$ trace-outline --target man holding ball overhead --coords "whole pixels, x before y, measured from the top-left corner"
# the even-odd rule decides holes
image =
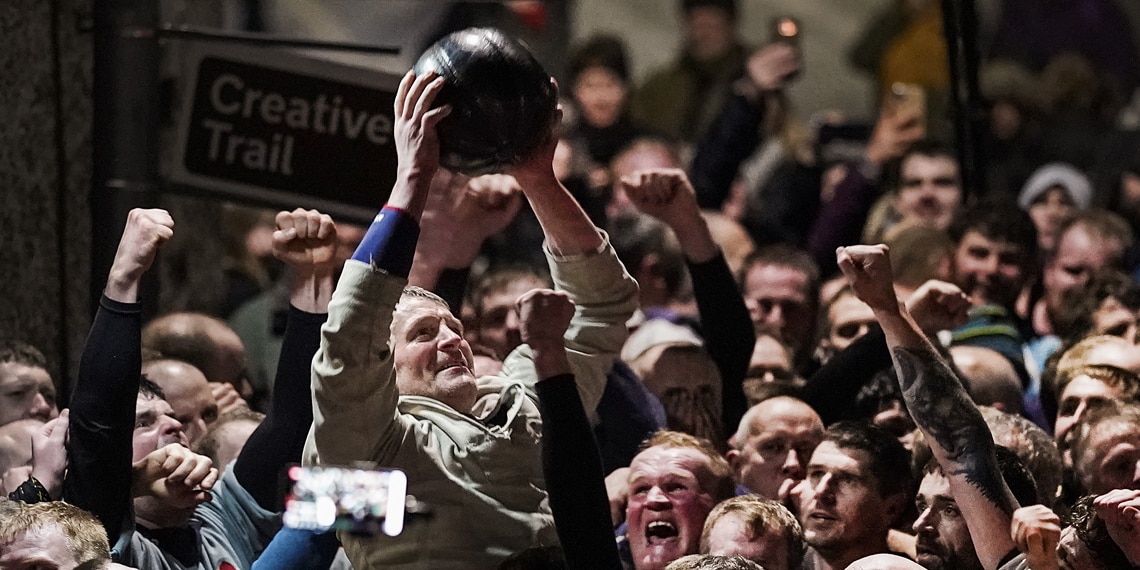
[[[432,506],[433,516],[421,524],[409,526],[399,538],[340,536],[355,568],[491,568],[512,553],[532,546],[557,544],[541,467],[541,421],[537,406],[536,383],[557,372],[549,365],[567,356],[586,412],[592,414],[604,388],[605,376],[627,336],[625,324],[637,304],[637,286],[619,262],[605,235],[595,228],[552,171],[555,140],[546,124],[542,143],[501,166],[519,182],[542,226],[554,285],[576,305],[562,347],[521,345],[506,358],[500,375],[476,378],[472,371],[473,357],[460,323],[444,301],[428,291],[406,285],[431,179],[440,165],[441,137],[445,122],[464,119],[451,105],[434,106],[446,82],[432,71],[417,76],[411,71],[402,80],[395,100],[395,135],[398,157],[397,180],[389,198],[351,260],[347,262],[329,308],[329,316],[313,366],[314,424],[306,455],[309,461],[330,465],[351,465],[364,461],[379,467],[403,469],[408,475],[408,492]],[[479,50],[479,40],[454,44]]]

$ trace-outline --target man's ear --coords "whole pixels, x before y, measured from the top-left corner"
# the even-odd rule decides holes
[[[726,453],[726,458],[730,465],[734,473],[738,470],[738,465],[741,460],[741,454],[738,449],[730,448]]]

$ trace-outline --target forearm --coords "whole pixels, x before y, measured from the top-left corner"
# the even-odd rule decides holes
[[[552,177],[519,178],[519,182],[544,232],[546,245],[553,254],[563,256],[583,255],[597,251],[603,243],[600,233],[567,189],[556,179]]]
[[[743,393],[743,385],[756,336],[747,308],[725,259],[718,251],[716,255],[702,264],[689,261],[688,268],[693,281],[693,288],[708,352],[722,376],[722,416],[726,430],[732,433],[747,409],[747,402]]]
[[[80,363],[79,376],[71,399],[68,450],[69,467],[64,480],[63,495],[65,500],[94,514],[101,522],[113,543],[129,515],[132,462],[132,433],[141,367],[141,307],[136,304],[119,303],[105,296],[102,300],[88,336]]]
[[[601,460],[572,375],[559,375],[542,379],[537,386],[540,412],[543,420],[543,469],[555,524],[570,569],[619,569],[620,565],[614,540]]]
[[[300,461],[304,444],[313,418],[309,371],[313,357],[320,345],[320,329],[328,315],[308,313],[294,306],[290,310],[275,381],[271,407],[265,419],[251,435],[234,465],[235,476],[239,482],[262,507],[272,511],[279,510],[277,495],[279,476],[286,465]]]
[[[598,252],[580,256],[560,257],[548,252],[552,277],[557,289],[567,293],[576,306],[575,313],[565,336],[565,343],[586,412],[592,415],[604,389],[606,374],[610,369],[628,335],[626,323],[637,306],[638,294],[637,284],[624,270],[612,248],[607,245]]]
[[[323,464],[346,465],[358,461],[374,461],[393,427],[398,396],[393,374],[391,353],[388,342],[393,311],[405,281],[350,260],[345,267],[330,305],[328,320],[321,329],[320,347],[312,361],[313,442]]]
[[[293,276],[290,299],[291,306],[307,313],[316,314],[327,314],[328,306],[335,284],[331,269],[323,271],[298,273]]]
[[[912,418],[925,435],[934,455],[951,481],[960,478],[971,485],[984,497],[1009,517],[1017,506],[1001,477],[994,452],[995,445],[991,434],[980,412],[953,371],[902,308],[892,311],[876,311],[876,316],[882,327],[892,354],[906,406]]]

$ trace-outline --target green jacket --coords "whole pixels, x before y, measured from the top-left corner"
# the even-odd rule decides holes
[[[499,376],[479,378],[479,398],[473,410],[461,412],[428,397],[398,396],[389,344],[391,315],[406,282],[356,261],[347,262],[330,305],[328,321],[323,328],[321,346],[313,362],[314,423],[305,455],[308,461],[340,466],[365,461],[407,472],[410,493],[431,506],[434,515],[426,522],[408,527],[399,538],[340,536],[355,569],[492,569],[506,556],[531,546],[557,544],[541,467],[541,422],[536,403],[536,375],[530,349],[524,344],[509,355]],[[567,292],[577,307],[566,337],[567,347],[585,408],[592,413],[603,392],[606,374],[627,336],[626,323],[637,305],[637,284],[625,271],[607,242],[596,254],[557,259],[547,251],[556,288]]]

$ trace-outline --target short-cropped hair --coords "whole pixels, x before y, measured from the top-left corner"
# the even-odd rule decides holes
[[[106,532],[100,522],[90,513],[72,505],[57,501],[49,501],[22,506],[9,516],[0,518],[0,551],[6,550],[6,546],[10,544],[21,535],[51,526],[55,526],[67,540],[67,548],[81,568],[99,568],[110,562],[110,551]]]
[[[16,340],[4,340],[0,342],[0,363],[13,363],[22,364],[31,367],[46,368],[46,359],[43,353],[35,347],[25,342]]]
[[[710,493],[717,502],[733,497],[735,486],[730,465],[709,440],[681,432],[669,430],[659,430],[647,439],[641,446],[642,451],[653,447],[676,448],[687,448],[695,450],[706,457],[709,471],[706,478],[702,482],[705,491]]]
[[[668,564],[664,570],[764,570],[762,566],[739,555],[725,556],[702,554],[695,554],[681,557]]]
[[[898,439],[882,428],[868,423],[856,421],[842,421],[833,424],[826,430],[822,441],[829,442],[842,449],[864,451],[870,458],[870,464],[864,466],[874,479],[880,494],[885,497],[910,490],[912,484],[910,463],[911,459],[910,454]]]
[[[772,532],[779,532],[785,539],[787,548],[789,568],[799,568],[802,561],[804,546],[802,528],[794,515],[779,502],[752,494],[730,498],[716,505],[706,519],[700,542],[700,553],[708,553],[710,533],[716,522],[723,517],[731,514],[737,516],[749,530],[753,537]]]

